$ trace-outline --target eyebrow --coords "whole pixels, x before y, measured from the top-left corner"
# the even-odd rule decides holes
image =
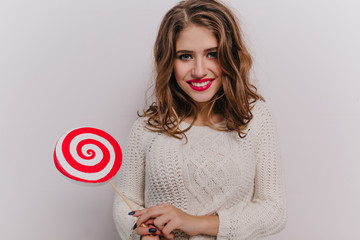
[[[194,51],[186,50],[178,50],[177,52],[176,50],[176,54],[183,53],[191,53]],[[218,47],[213,47],[211,48],[205,49],[204,52],[208,52],[213,51],[218,49]]]

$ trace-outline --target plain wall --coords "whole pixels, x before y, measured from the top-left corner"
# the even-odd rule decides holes
[[[118,140],[123,147],[130,127],[136,116],[136,111],[143,108],[145,99],[144,95],[154,76],[152,68],[152,49],[158,27],[165,12],[178,1],[170,0],[152,1],[76,0],[1,0],[0,5],[0,148],[1,157],[0,178],[0,239],[15,240],[25,239],[78,240],[119,239],[112,218],[112,200],[114,192],[109,184],[95,186],[76,183],[65,178],[54,167],[52,155],[56,141],[67,130],[84,125],[96,127],[107,131]],[[360,239],[360,139],[360,69],[359,65],[360,49],[360,2],[355,0],[319,0],[291,1],[287,0],[257,1],[249,0],[243,1],[227,0],[228,4],[236,13],[240,19],[247,43],[254,58],[253,79],[273,110],[278,126],[286,178],[288,201],[288,225],[282,233],[265,239],[293,240],[316,239],[336,240],[341,239]]]

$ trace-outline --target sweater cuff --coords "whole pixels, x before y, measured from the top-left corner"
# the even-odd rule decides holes
[[[231,225],[230,220],[231,222],[231,211],[221,210],[223,211],[218,211],[217,213],[219,217],[219,227],[217,236],[217,240],[226,240],[230,239]]]

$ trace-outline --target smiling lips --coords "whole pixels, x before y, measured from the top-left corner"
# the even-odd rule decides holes
[[[216,78],[207,78],[205,79],[194,79],[187,81],[187,82],[193,90],[200,91],[204,91],[208,89],[211,85],[215,79]]]

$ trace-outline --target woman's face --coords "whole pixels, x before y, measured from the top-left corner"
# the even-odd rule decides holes
[[[194,25],[191,25],[181,31],[176,42],[176,58],[174,64],[174,72],[176,80],[181,89],[199,105],[208,102],[215,94],[219,89],[221,85],[221,79],[222,71],[218,62],[217,53],[218,42],[213,33],[207,28]]]

